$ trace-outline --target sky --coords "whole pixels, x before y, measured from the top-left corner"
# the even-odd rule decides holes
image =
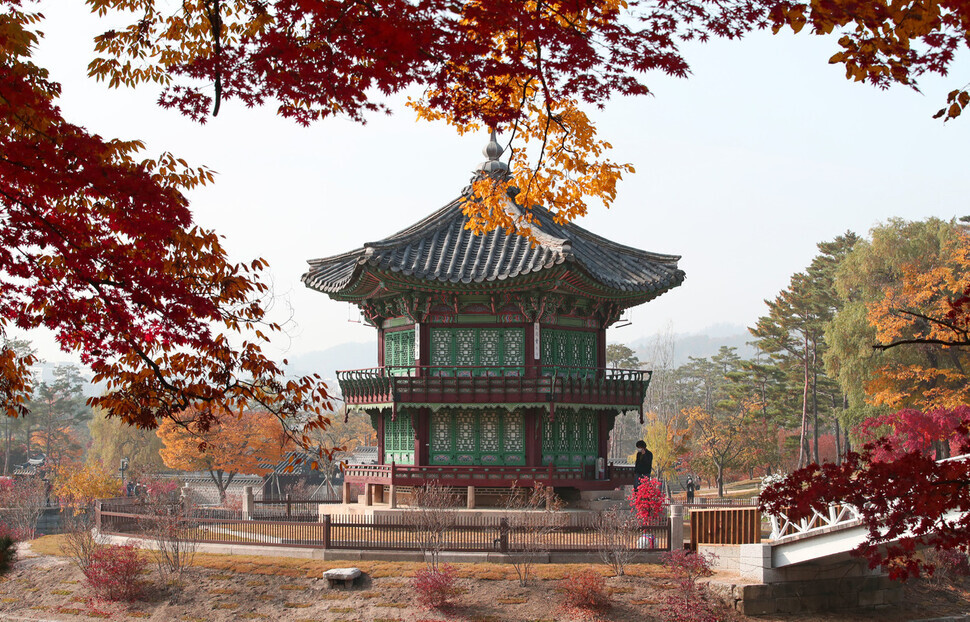
[[[827,64],[837,45],[828,37],[758,34],[741,41],[719,41],[685,48],[693,73],[685,80],[650,74],[645,79],[654,96],[617,99],[592,115],[602,137],[613,144],[612,160],[632,163],[638,171],[622,180],[616,201],[608,211],[595,202],[577,224],[617,242],[652,251],[679,255],[687,277],[684,285],[632,311],[632,325],[610,331],[609,341],[628,342],[668,329],[684,334],[702,333],[722,325],[751,325],[765,312],[764,299],[774,297],[814,256],[817,244],[849,230],[862,234],[887,219],[949,218],[970,214],[966,146],[970,141],[970,117],[945,123],[931,117],[944,104],[946,93],[967,83],[970,63],[964,55],[947,78],[923,78],[920,93],[901,86],[885,91],[846,80],[843,67]],[[146,141],[146,157],[166,151],[219,172],[215,183],[189,195],[197,223],[220,232],[233,260],[268,259],[276,319],[287,320],[288,331],[268,350],[275,356],[296,356],[341,344],[375,340],[375,329],[355,322],[357,312],[301,285],[307,259],[343,253],[401,230],[457,197],[483,156],[486,134],[459,136],[446,126],[416,121],[400,97],[390,100],[395,115],[373,115],[365,126],[334,118],[305,129],[276,116],[273,106],[250,110],[237,101],[224,102],[220,114],[202,126],[156,105],[157,89],[113,90],[86,77],[86,65],[93,56],[91,37],[105,28],[76,2],[49,5],[36,58],[64,88],[60,104],[67,119],[103,136]],[[70,360],[47,334],[27,334],[47,361]]]

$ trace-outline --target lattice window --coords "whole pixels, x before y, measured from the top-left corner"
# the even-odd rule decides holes
[[[431,434],[432,452],[450,452],[452,448],[452,417],[450,413],[444,412],[440,412],[432,414],[431,421]]]
[[[504,424],[504,450],[509,453],[518,453],[524,451],[524,426],[522,413],[518,412],[507,412],[503,414]]]
[[[477,367],[492,368],[488,373],[498,376],[502,371],[493,368],[514,367],[514,370],[506,370],[509,374],[524,373],[524,353],[525,335],[523,328],[496,329],[456,328],[433,328],[431,332],[431,365],[438,367]],[[470,371],[466,370],[460,375],[470,375]],[[482,370],[477,370],[475,374],[486,373]],[[443,369],[441,373],[451,373]]]
[[[431,341],[431,360],[430,364],[433,366],[449,366],[453,365],[453,331],[446,329],[431,329],[430,337]]]
[[[480,417],[480,452],[498,452],[500,449],[500,441],[499,418],[497,412],[481,412]]]
[[[385,355],[384,360],[385,366],[394,367],[412,367],[414,364],[414,330],[407,330],[384,334],[384,347]],[[403,372],[406,370],[399,370]]]
[[[472,453],[476,452],[477,418],[475,412],[459,412],[456,417],[456,450],[463,453],[465,452]]]
[[[559,367],[562,373],[585,374],[589,372],[588,368],[597,367],[596,354],[596,334],[592,332],[557,330],[553,329],[543,329],[540,334],[541,342],[542,364],[549,367]]]
[[[476,366],[476,331],[473,329],[457,329],[455,332],[455,343],[456,347],[455,362],[457,366]]]
[[[478,364],[482,366],[499,366],[503,363],[501,359],[502,333],[501,329],[482,329],[479,334],[479,349],[480,355]]]
[[[543,463],[547,464],[550,460],[561,466],[587,464],[594,463],[598,450],[598,417],[596,412],[588,409],[578,411],[563,408],[556,411],[556,419],[552,421],[545,420],[542,447]]]
[[[573,354],[573,365],[582,368],[589,368],[596,367],[596,343],[595,334],[586,332],[574,332],[572,348]]]
[[[406,411],[399,411],[396,418],[393,422],[389,413],[384,415],[384,447],[386,463],[395,462],[399,464],[413,464],[414,438],[410,413]]]
[[[525,362],[525,337],[523,329],[504,329],[503,334],[504,355],[503,366],[524,366]]]

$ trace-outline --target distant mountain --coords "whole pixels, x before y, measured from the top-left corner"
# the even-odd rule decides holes
[[[291,373],[298,375],[318,374],[326,380],[336,380],[336,370],[350,370],[377,367],[377,344],[376,340],[368,342],[343,343],[326,349],[287,357],[289,364],[287,369]]]
[[[716,354],[722,346],[735,347],[739,357],[746,358],[753,358],[758,350],[747,343],[754,339],[746,328],[740,325],[719,324],[708,328],[703,333],[693,334],[674,334],[674,365],[679,366],[687,363],[689,357],[706,358]],[[656,336],[650,336],[641,338],[626,344],[635,350],[642,361],[651,361],[652,351]]]

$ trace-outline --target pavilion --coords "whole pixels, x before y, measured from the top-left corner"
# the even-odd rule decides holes
[[[373,498],[396,500],[395,489],[436,481],[443,486],[468,487],[470,505],[476,488],[496,489],[540,483],[560,489],[610,490],[633,482],[632,468],[606,464],[609,437],[618,413],[641,410],[651,371],[608,368],[606,361],[606,331],[626,309],[651,300],[684,282],[685,274],[676,264],[681,257],[644,251],[611,242],[571,223],[558,224],[543,207],[534,207],[536,246],[521,235],[498,229],[479,236],[467,229],[462,206],[468,198],[468,188],[463,195],[413,225],[393,235],[337,256],[311,260],[302,280],[307,287],[359,306],[367,322],[378,330],[378,367],[338,372],[339,387],[348,407],[369,413],[378,436],[378,465],[350,465],[345,474],[345,487],[363,484],[368,505]],[[502,152],[493,132],[476,175],[507,175],[509,168],[499,159]],[[510,197],[506,207],[514,217],[522,212]]]

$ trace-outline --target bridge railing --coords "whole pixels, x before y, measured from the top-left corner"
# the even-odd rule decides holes
[[[791,519],[784,513],[768,516],[771,526],[770,540],[776,540],[791,536],[810,534],[836,527],[847,526],[857,524],[860,518],[860,513],[855,506],[845,503],[828,505],[827,512],[814,511],[811,516],[796,521]]]

